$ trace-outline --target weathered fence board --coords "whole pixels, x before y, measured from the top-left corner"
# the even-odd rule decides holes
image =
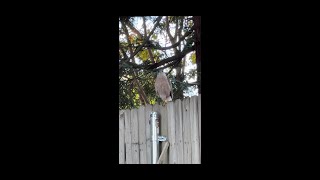
[[[132,153],[131,144],[132,146],[131,139],[131,131],[130,110],[126,110],[125,113],[125,146],[126,154],[125,152],[126,156],[126,164],[132,164]]]
[[[151,137],[150,124],[149,119],[150,121],[150,114],[152,110],[152,106],[150,105],[146,105],[145,110],[145,114],[146,130],[146,137],[147,145],[146,143],[147,147],[147,164],[151,164]]]
[[[152,106],[152,111],[156,111],[156,112],[160,113],[161,105],[157,104],[156,104]]]
[[[190,102],[190,106],[191,114],[190,112],[191,126],[191,139],[192,143],[191,148],[192,155],[191,156],[192,164],[199,164],[200,157],[199,144],[198,124],[197,106],[197,101],[196,97],[191,97]]]
[[[175,140],[176,144],[176,148],[177,164],[182,164],[184,163],[183,158],[183,137],[182,133],[183,129],[182,120],[182,113],[181,100],[179,99],[174,102],[175,109],[175,126],[176,132],[175,136],[176,138]]]
[[[198,113],[199,117],[198,115],[199,125],[199,139],[200,137],[199,142],[199,146],[200,150],[199,148],[200,152],[200,164],[201,162],[201,95],[200,93],[197,99],[198,101]]]
[[[168,137],[168,121],[167,108],[161,108],[160,112],[161,116],[160,123],[160,134],[163,136]],[[169,162],[169,153],[170,152],[166,151],[163,156],[163,161],[162,159],[161,163],[166,164],[170,163]],[[160,142],[161,152],[165,147],[165,142]]]
[[[175,115],[174,106],[173,102],[169,102],[167,105],[168,123],[168,139],[170,143],[169,152],[169,164],[177,164],[176,149],[175,129]]]
[[[150,120],[150,113],[153,111],[160,113],[160,135],[167,137],[168,143],[160,142],[160,147],[159,152],[162,152],[163,147],[169,149],[162,154],[160,164],[201,164],[201,95],[181,100],[177,100],[173,102],[169,102],[164,106],[158,104],[142,106],[138,109],[124,110],[119,111],[119,164],[151,164],[151,136],[149,118]]]
[[[124,164],[125,162],[125,137],[124,120],[125,120],[124,115],[125,111],[121,110],[123,111],[120,111],[119,116],[119,164]]]
[[[139,138],[138,132],[139,134],[138,124],[137,109],[132,109],[131,112],[131,129],[132,135],[131,133],[132,149],[132,163],[135,164],[139,164],[139,145],[138,136]]]
[[[139,153],[140,160],[140,164],[147,164],[147,155],[146,148],[147,150],[146,143],[146,127],[145,122],[146,124],[145,117],[145,106],[143,106],[138,109],[138,114],[139,132],[139,149],[140,155]]]
[[[191,129],[190,124],[190,98],[185,98],[183,102],[183,133],[184,151],[184,164],[191,164],[191,140],[190,133]]]

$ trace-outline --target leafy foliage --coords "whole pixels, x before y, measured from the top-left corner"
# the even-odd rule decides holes
[[[196,64],[196,54],[194,53],[192,53],[190,57],[191,59],[192,64]]]
[[[121,16],[119,19],[119,104],[119,109],[125,109],[138,108],[139,106],[144,104],[144,98],[146,98],[148,103],[153,104],[162,102],[156,94],[154,86],[155,78],[157,74],[157,68],[163,68],[163,66],[168,66],[164,70],[167,74],[169,71],[168,77],[172,83],[174,99],[183,97],[183,92],[188,89],[186,78],[194,77],[196,73],[190,74],[184,72],[183,67],[187,65],[186,59],[177,58],[161,66],[156,64],[169,58],[176,57],[184,50],[188,48],[190,49],[194,44],[193,22],[191,16],[163,16],[159,22],[159,16],[139,16],[133,17]],[[195,50],[191,50],[190,58],[192,63],[195,64],[196,60]],[[133,59],[127,59],[132,55],[131,53],[136,51],[139,50],[135,55]],[[150,34],[150,38],[147,44],[143,44],[143,43]],[[146,26],[146,33],[144,32],[143,21],[144,19]],[[170,47],[177,42],[179,46]],[[151,68],[146,68],[151,65],[158,65]],[[181,39],[184,35],[189,32],[182,41]],[[133,64],[139,66],[139,68],[131,65]]]
[[[143,61],[147,61],[145,60],[149,59],[149,54],[147,49],[145,49],[141,51],[138,53],[139,60],[140,59]]]

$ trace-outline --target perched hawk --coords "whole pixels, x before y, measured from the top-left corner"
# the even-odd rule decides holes
[[[159,71],[161,72],[158,72],[155,82],[155,90],[157,95],[166,103],[169,101],[172,101],[173,97],[172,87],[171,84],[168,79],[166,75],[163,71]]]

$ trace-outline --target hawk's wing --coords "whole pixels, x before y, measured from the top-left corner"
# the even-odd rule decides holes
[[[155,89],[156,93],[160,96],[162,100],[165,100],[169,95],[170,97],[171,87],[171,86],[167,77],[165,74],[165,73],[162,72],[158,74],[155,81]]]
[[[157,79],[156,78],[155,85],[155,89],[156,95],[158,95],[159,96],[157,83]]]

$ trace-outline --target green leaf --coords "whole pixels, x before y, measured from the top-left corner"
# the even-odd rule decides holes
[[[139,93],[135,94],[135,99],[138,100],[139,100],[139,94],[137,94]]]
[[[155,34],[153,34],[152,37],[153,40],[156,40],[157,39],[157,35]]]
[[[150,102],[150,104],[154,105],[156,102],[156,100],[155,99],[151,99]]]
[[[147,61],[145,60],[149,59],[149,54],[147,50],[145,49],[141,51],[138,56],[142,61]]]
[[[196,54],[193,52],[190,57],[191,59],[192,64],[196,64]]]

